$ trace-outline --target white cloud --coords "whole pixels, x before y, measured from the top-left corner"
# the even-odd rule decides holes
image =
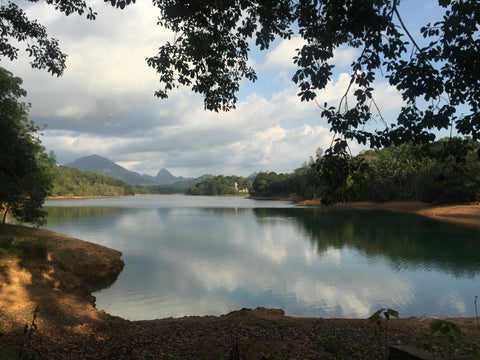
[[[275,48],[266,55],[266,62],[264,65],[265,68],[271,69],[286,68],[290,68],[295,66],[293,62],[293,57],[297,55],[296,49],[300,49],[305,44],[305,40],[300,37],[295,37],[289,40],[287,39],[281,41]]]
[[[274,49],[267,53],[266,57],[266,61],[262,68],[271,70],[288,69],[296,67],[293,61],[293,59],[298,53],[297,49],[301,49],[307,42],[301,37],[294,37],[291,39],[283,39]],[[346,47],[342,47],[334,49],[333,54],[334,56],[332,62],[335,66],[343,67],[348,66],[358,57],[359,53],[357,49]]]

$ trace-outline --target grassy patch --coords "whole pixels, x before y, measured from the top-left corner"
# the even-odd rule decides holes
[[[0,262],[5,262],[10,260],[19,259],[23,260],[28,259],[37,259],[44,260],[47,258],[48,250],[47,242],[43,239],[29,236],[14,236],[7,234],[0,234]]]
[[[352,351],[348,348],[346,346],[344,339],[340,338],[336,336],[328,336],[323,338],[316,343],[316,350],[319,352],[323,352],[325,356],[322,358],[328,359],[329,356],[333,359],[340,357],[341,358],[348,358],[348,356],[352,355]]]
[[[264,329],[271,329],[273,327],[273,323],[271,321],[265,320],[261,320],[263,321],[257,321],[256,324],[260,327]]]
[[[5,360],[22,359],[23,353],[23,351],[21,347],[17,346],[0,346],[0,360]]]

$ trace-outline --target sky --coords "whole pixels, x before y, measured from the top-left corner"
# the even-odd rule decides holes
[[[123,10],[114,9],[102,0],[86,2],[98,13],[96,21],[88,21],[85,16],[71,15],[67,17],[41,2],[22,5],[31,19],[36,19],[47,28],[50,37],[58,39],[62,50],[68,54],[66,70],[61,78],[53,77],[44,70],[31,69],[28,57],[23,55],[13,62],[3,59],[0,65],[23,79],[23,88],[28,92],[25,101],[31,103],[30,118],[43,128],[41,139],[48,151],[53,151],[60,166],[81,157],[96,154],[103,156],[132,171],[153,176],[164,167],[176,176],[197,177],[204,174],[245,176],[260,171],[291,172],[313,157],[317,148],[328,149],[333,137],[325,120],[320,117],[321,109],[313,102],[301,102],[291,78],[296,70],[292,58],[302,41],[297,37],[289,41],[276,40],[266,52],[253,49],[250,60],[259,78],[254,84],[245,79],[241,84],[236,110],[217,113],[204,110],[202,97],[187,88],[180,88],[170,93],[167,101],[156,98],[153,93],[161,87],[154,70],[147,66],[145,59],[155,55],[162,44],[173,39],[172,33],[156,25],[158,13],[150,0],[141,0]],[[317,95],[319,104],[327,101],[335,105],[344,93],[349,80],[349,65],[359,53],[356,49],[343,48],[336,51],[334,76],[328,86]],[[414,35],[419,36],[419,27],[430,21],[438,7],[435,0],[406,0],[400,9],[404,21]],[[376,82],[375,98],[385,118],[393,117],[402,104],[401,96],[383,78]],[[364,148],[352,142],[351,147],[353,153],[357,153]]]

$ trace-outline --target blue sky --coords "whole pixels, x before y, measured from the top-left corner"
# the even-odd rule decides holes
[[[259,78],[255,83],[242,82],[237,109],[226,113],[214,113],[203,110],[203,98],[184,87],[171,93],[168,100],[156,99],[153,94],[160,86],[155,72],[146,65],[145,58],[155,55],[160,44],[173,38],[172,34],[156,25],[157,13],[150,1],[141,1],[123,10],[117,10],[100,0],[87,2],[99,14],[94,22],[75,15],[67,17],[41,2],[28,6],[28,15],[46,26],[50,36],[59,39],[62,50],[68,54],[67,69],[62,77],[56,78],[43,71],[31,69],[26,56],[14,62],[2,60],[1,65],[24,79],[23,87],[28,93],[25,101],[31,103],[30,118],[41,126],[46,125],[42,141],[48,151],[53,150],[60,165],[86,155],[97,154],[108,158],[132,171],[154,175],[162,168],[166,168],[175,175],[196,177],[206,173],[246,176],[255,171],[290,172],[314,155],[317,148],[328,148],[332,137],[325,120],[320,118],[320,109],[313,103],[300,103],[295,85],[290,80],[295,70],[292,59],[301,42],[298,38],[288,41],[277,40],[268,51],[261,52],[253,50],[251,60]],[[320,103],[327,101],[336,104],[345,91],[349,78],[348,66],[359,52],[345,48],[337,51],[335,72],[331,82],[318,98]],[[419,31],[421,26],[438,17],[438,4],[432,0],[404,0],[400,9],[404,21],[416,38],[421,38]],[[375,98],[385,116],[392,119],[402,102],[395,89],[390,87],[384,79],[378,79],[376,86]],[[352,144],[353,153],[360,151],[362,147]]]

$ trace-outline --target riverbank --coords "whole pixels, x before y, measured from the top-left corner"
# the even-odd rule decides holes
[[[430,204],[417,201],[385,202],[375,202],[360,201],[356,202],[338,203],[333,207],[344,208],[348,208],[366,210],[381,210],[401,212],[412,213],[432,218],[438,220],[451,222],[468,226],[480,230],[480,203],[456,204]],[[306,200],[296,202],[296,204],[304,206],[321,206],[320,200]]]
[[[91,296],[94,290],[108,286],[114,282],[124,266],[121,256],[121,252],[78,239],[41,229],[6,225],[0,226],[0,333],[22,330],[26,324],[32,324],[33,318],[36,325],[40,327],[47,327],[51,325],[75,325],[93,321],[102,321],[105,315],[95,309],[95,297]]]

